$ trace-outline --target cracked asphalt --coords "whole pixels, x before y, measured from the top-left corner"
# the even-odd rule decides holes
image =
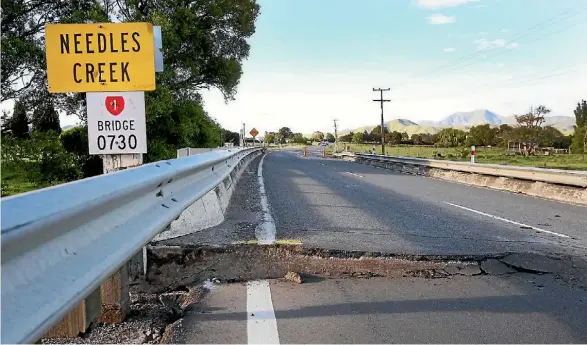
[[[464,276],[455,270],[450,276],[430,277],[335,278],[328,276],[316,276],[299,285],[279,279],[265,280],[266,290],[250,285],[257,282],[208,284],[209,293],[170,328],[170,341],[176,343],[246,343],[262,337],[267,341],[285,343],[585,343],[587,339],[587,295],[585,259],[587,255],[587,208],[516,194],[475,187],[419,176],[407,175],[349,162],[321,158],[319,148],[310,148],[308,156],[303,158],[302,150],[274,151],[264,157],[263,178],[271,214],[275,222],[277,240],[297,240],[305,247],[345,251],[377,252],[412,255],[477,256],[515,253],[501,260],[486,260],[480,269],[475,266]],[[168,245],[204,245],[218,246],[255,239],[255,230],[262,221],[257,170],[260,157],[247,167],[239,181],[223,223],[215,227],[160,243]],[[571,273],[564,277],[556,273],[569,268]],[[544,254],[560,257],[546,259]]]

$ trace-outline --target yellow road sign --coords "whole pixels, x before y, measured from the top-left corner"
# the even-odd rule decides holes
[[[139,91],[155,90],[154,40],[152,23],[94,23],[92,24],[47,24],[45,28],[47,67],[49,92],[55,93],[64,92]]]
[[[259,133],[254,127],[250,132],[251,136],[256,137]]]

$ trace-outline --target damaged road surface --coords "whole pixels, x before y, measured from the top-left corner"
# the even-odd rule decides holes
[[[86,335],[73,339],[45,339],[44,342],[213,343],[587,343],[587,212],[586,208],[500,191],[490,190],[422,177],[391,172],[369,166],[321,158],[314,155],[305,158],[299,150],[274,152],[255,159],[243,172],[221,224],[207,229],[194,229],[192,234],[151,243],[148,249],[148,276],[132,283],[133,311],[128,322],[114,327],[97,325]],[[268,238],[275,238],[275,243],[259,245]]]

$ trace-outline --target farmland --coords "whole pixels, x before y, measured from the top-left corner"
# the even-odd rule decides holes
[[[536,167],[556,169],[575,170],[587,170],[587,154],[565,154],[526,156],[518,155],[513,154],[502,148],[496,148],[476,147],[476,163],[482,163]],[[386,155],[424,158],[431,159],[443,159],[457,161],[470,161],[470,150],[468,147],[454,148],[442,148],[427,146],[398,145],[400,146],[386,146]],[[349,146],[351,152],[371,152],[373,145],[368,144],[343,144]],[[381,145],[375,145],[377,153],[381,155]],[[332,152],[333,148],[329,147],[329,152]]]

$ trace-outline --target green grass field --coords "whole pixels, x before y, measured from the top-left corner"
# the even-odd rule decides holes
[[[559,154],[547,156],[543,155],[539,155],[526,157],[525,156],[510,154],[506,150],[499,148],[486,148],[478,147],[476,150],[476,163],[484,163],[510,165],[573,170],[587,170],[587,154]],[[431,159],[444,159],[458,161],[470,161],[470,155],[462,156],[463,150],[466,154],[469,150],[468,148],[441,148],[417,146],[386,146],[386,155],[426,158]],[[373,145],[361,144],[347,144],[352,152],[370,152]],[[381,154],[381,145],[376,146],[377,154]],[[442,156],[442,158],[435,157],[439,152]],[[333,149],[329,147],[329,154]]]
[[[1,166],[1,195],[2,197],[14,195],[63,183],[65,182],[56,182],[51,184],[47,183],[41,183],[32,181],[28,178],[27,174],[23,169],[27,169],[26,165],[18,169],[15,165],[2,163]]]

